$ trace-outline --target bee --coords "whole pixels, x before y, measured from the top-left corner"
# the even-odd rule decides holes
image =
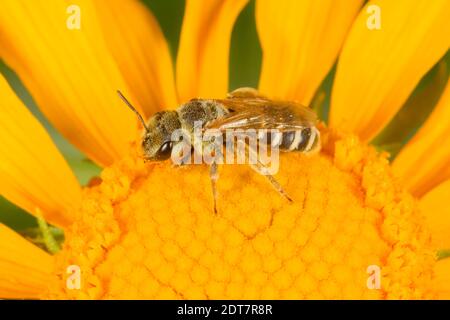
[[[281,152],[301,152],[307,154],[312,154],[320,151],[320,133],[316,126],[317,118],[314,112],[309,108],[295,102],[271,100],[259,94],[254,88],[240,88],[228,94],[227,99],[193,99],[182,105],[177,109],[157,112],[146,122],[142,116],[123,95],[119,90],[117,91],[120,97],[131,110],[136,114],[144,129],[141,145],[144,159],[148,161],[163,161],[169,159],[178,142],[172,140],[172,132],[180,129],[193,135],[196,123],[201,123],[203,129],[214,129],[224,133],[228,130],[265,129],[278,131],[278,135],[265,140],[269,144],[277,143]],[[217,163],[213,162],[210,166],[210,174],[214,203],[214,212],[217,213],[217,198],[216,183],[218,179]],[[293,201],[272,175],[264,173],[275,189],[289,201]],[[263,165],[257,164],[254,168],[263,175]]]

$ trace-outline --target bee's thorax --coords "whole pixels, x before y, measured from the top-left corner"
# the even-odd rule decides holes
[[[196,122],[200,122],[203,127],[208,123],[221,117],[228,113],[227,109],[225,108],[219,103],[213,100],[193,99],[180,107],[177,111],[182,128],[190,132],[194,131],[194,126]]]

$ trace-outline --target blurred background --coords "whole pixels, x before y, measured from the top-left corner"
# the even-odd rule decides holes
[[[450,54],[448,52],[422,80],[418,85],[414,92],[387,128],[371,142],[379,149],[390,152],[393,159],[401,147],[411,138],[433,109],[449,77]],[[230,77],[229,84],[230,90],[244,86],[257,87],[262,54],[257,35],[254,16],[255,0],[252,0],[240,14],[233,31],[230,52]],[[14,72],[0,60],[0,71],[5,77],[25,104],[47,129],[56,145],[60,150],[75,173],[81,184],[85,185],[90,179],[100,173],[100,169],[76,149],[55,130],[42,115],[31,97]],[[157,18],[169,44],[174,62],[176,55],[184,10],[184,0],[142,0]],[[0,221],[16,230],[31,234],[37,227],[36,219],[0,196]],[[334,66],[318,90],[311,105],[323,121],[327,122],[330,93],[335,70]]]

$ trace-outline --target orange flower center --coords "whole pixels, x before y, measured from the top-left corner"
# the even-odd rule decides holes
[[[386,156],[378,154],[373,148],[362,144],[354,137],[341,135],[322,128],[323,150],[318,155],[308,156],[297,153],[282,154],[279,174],[275,176],[294,201],[290,203],[273,189],[266,179],[245,165],[222,165],[218,185],[218,215],[214,214],[208,167],[201,165],[175,167],[169,162],[145,165],[135,154],[102,171],[102,184],[85,190],[80,219],[68,230],[63,250],[57,257],[57,277],[46,295],[53,298],[164,298],[209,299],[394,298],[423,298],[431,296],[428,286],[435,260],[429,246],[429,235],[423,228],[422,218],[414,199],[398,187],[392,177]],[[81,269],[81,289],[67,288],[67,268],[75,264]]]

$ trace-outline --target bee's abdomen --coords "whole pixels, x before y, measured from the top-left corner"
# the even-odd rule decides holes
[[[300,130],[276,133],[272,135],[270,139],[272,146],[278,145],[281,151],[288,152],[296,151],[305,152],[310,152],[316,149],[320,146],[320,135],[318,130],[314,127],[309,127]]]

